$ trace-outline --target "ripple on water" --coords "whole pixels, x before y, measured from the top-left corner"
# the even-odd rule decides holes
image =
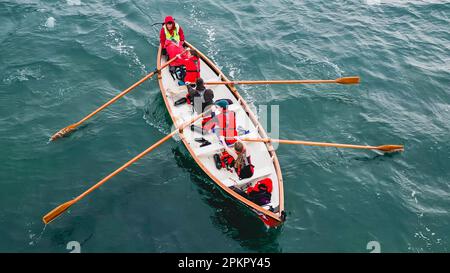
[[[55,27],[56,23],[56,19],[54,17],[51,17],[47,18],[47,19],[44,25],[45,27],[51,29]]]
[[[134,50],[134,46],[128,45],[127,45],[122,36],[121,33],[116,30],[112,29],[110,29],[109,31],[108,29],[107,39],[105,43],[105,45],[118,52],[119,54],[131,59],[133,63],[129,64],[130,69],[134,66],[140,67],[139,68],[142,74],[146,74],[146,68],[144,64],[142,63],[137,55]]]
[[[67,0],[67,4],[70,6],[80,6],[82,4],[81,0]]]
[[[41,70],[39,66],[34,66],[32,67],[27,67],[10,70],[8,71],[3,79],[3,83],[9,85],[16,82],[20,82],[27,81],[31,79],[40,80],[45,78],[45,77],[41,72]]]

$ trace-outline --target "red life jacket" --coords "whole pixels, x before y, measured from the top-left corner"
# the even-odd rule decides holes
[[[266,186],[268,194],[269,193],[271,193],[273,188],[272,181],[270,178],[264,178],[256,183],[253,187],[249,187],[247,190],[247,194],[250,194],[250,192],[259,192],[259,184],[260,186],[262,184]]]
[[[225,138],[227,145],[230,145],[236,142],[236,139],[226,139],[228,138],[232,138],[238,135],[238,133],[236,129],[236,117],[234,112],[224,109],[223,112],[216,116],[217,120],[217,125],[218,125],[216,129],[220,131],[220,135],[225,137]]]
[[[210,121],[212,120],[212,117],[206,117],[202,119],[202,128],[206,130],[210,130],[213,126],[214,128],[214,123],[211,128],[210,124],[214,122]]]
[[[183,64],[185,65],[186,71],[186,75],[184,81],[186,82],[195,83],[196,81],[200,76],[200,62],[198,57],[193,56],[187,59],[183,59]]]
[[[227,152],[225,151],[221,153],[220,159],[222,167],[222,168],[226,168],[226,169],[231,171],[234,165],[234,158]]]
[[[171,59],[174,58],[177,54],[181,54],[184,50],[183,47],[169,40],[166,40],[166,44],[165,47],[170,60]],[[183,61],[181,59],[177,59],[173,61],[169,66],[179,66],[183,65]]]
[[[240,179],[247,178],[251,177],[253,175],[254,171],[254,165],[251,164],[251,160],[250,156],[247,156],[244,160],[244,165],[236,169],[236,173],[239,177]],[[235,161],[233,157],[225,151],[224,151],[220,157],[222,168],[226,168],[228,170],[232,172],[232,170],[234,167]]]

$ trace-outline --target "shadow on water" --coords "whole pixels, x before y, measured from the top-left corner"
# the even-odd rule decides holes
[[[146,123],[156,128],[163,133],[169,133],[170,127],[172,123],[171,117],[165,107],[163,98],[160,93],[150,94],[150,95],[146,102],[144,110],[144,115],[143,117]]]
[[[383,152],[372,151],[376,153],[375,154],[357,155],[350,156],[346,155],[340,150],[336,148],[336,152],[337,154],[340,158],[348,160],[348,161],[353,160],[365,162],[377,162],[384,161],[388,159],[392,159],[399,155],[401,153],[397,152],[388,153],[390,152],[383,153]]]
[[[355,156],[348,159],[354,160],[366,162],[377,161],[385,161],[386,159],[390,159],[394,158],[396,153],[385,153],[383,154],[377,154],[373,156],[364,156],[366,157],[360,156]]]
[[[255,214],[246,207],[230,197],[207,177],[185,149],[183,150],[179,147],[171,149],[178,166],[190,173],[190,176],[202,198],[209,205],[215,209],[215,213],[212,217],[213,224],[217,227],[224,233],[240,243],[244,247],[251,251],[264,252],[281,252],[281,248],[277,242],[277,238],[280,233],[282,228],[268,230]]]

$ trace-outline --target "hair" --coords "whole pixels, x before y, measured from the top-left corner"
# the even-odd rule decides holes
[[[202,78],[198,78],[196,81],[197,90],[202,89],[204,89],[205,88],[203,79]]]
[[[242,167],[244,165],[244,161],[246,157],[246,154],[243,143],[238,141],[239,142],[235,142],[234,147],[234,148],[238,155],[237,154],[237,158],[235,161],[234,167],[238,169]]]

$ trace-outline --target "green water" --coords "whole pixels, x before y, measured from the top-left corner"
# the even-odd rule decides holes
[[[371,6],[371,1],[219,1],[70,0],[64,1],[2,0],[0,4],[0,223],[0,252],[70,252],[66,248],[68,241],[79,241],[82,252],[370,252],[366,248],[369,241],[378,241],[382,252],[449,252],[450,201],[449,172],[450,146],[450,1],[385,1]],[[279,138],[375,145],[384,144],[405,144],[406,150],[402,154],[382,155],[368,151],[281,145],[277,151],[284,177],[287,220],[281,229],[268,231],[252,213],[223,194],[194,163],[182,143],[171,140],[71,208],[64,216],[44,228],[41,217],[56,206],[76,196],[169,132],[171,125],[156,80],[149,81],[98,115],[70,137],[49,144],[48,139],[55,131],[77,121],[155,68],[158,39],[150,24],[161,21],[166,14],[172,14],[184,29],[187,39],[212,59],[231,79],[332,79],[342,76],[360,75],[363,82],[357,86],[315,85],[243,86],[239,89],[246,100],[258,109],[261,105],[280,106]]]

